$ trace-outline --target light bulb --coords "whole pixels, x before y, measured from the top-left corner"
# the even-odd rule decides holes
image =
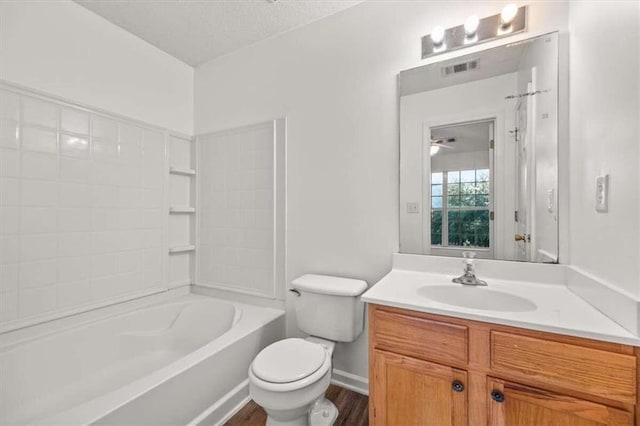
[[[510,3],[503,8],[501,12],[501,23],[504,28],[510,25],[516,16],[518,12],[518,7],[514,3]]]
[[[430,150],[430,156],[434,156],[435,155],[439,152],[440,148],[439,146],[435,145],[431,145]]]
[[[433,28],[433,29],[430,36],[434,45],[438,46],[442,44],[444,40],[445,35],[445,31],[444,27],[440,26],[437,26]]]
[[[465,22],[464,27],[466,36],[469,38],[473,37],[476,33],[479,25],[479,18],[475,15],[470,15]]]

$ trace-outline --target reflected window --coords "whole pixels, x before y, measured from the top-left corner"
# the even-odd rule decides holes
[[[476,170],[457,170],[432,173],[431,178],[431,245],[439,247],[466,247],[491,248],[490,233],[490,169],[478,169]]]

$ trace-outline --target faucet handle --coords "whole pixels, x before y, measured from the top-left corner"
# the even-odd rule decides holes
[[[452,280],[455,283],[463,284],[467,285],[486,286],[486,282],[478,279],[475,275],[475,269],[474,260],[477,253],[470,251],[463,251],[463,259],[464,271],[463,275]]]
[[[476,254],[475,252],[469,251],[463,251],[463,260],[464,270],[465,274],[471,275],[474,274],[475,268],[474,261]]]
[[[476,252],[470,251],[464,251],[462,252],[463,258],[473,260],[476,256]]]

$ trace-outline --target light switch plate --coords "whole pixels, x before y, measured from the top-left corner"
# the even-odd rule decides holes
[[[598,176],[596,178],[596,186],[595,190],[596,202],[596,211],[601,212],[607,212],[608,210],[609,174]]]
[[[417,202],[407,202],[406,205],[407,213],[410,214],[419,214],[420,212],[420,204]]]

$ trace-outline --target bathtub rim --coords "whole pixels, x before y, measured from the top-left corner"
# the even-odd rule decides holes
[[[30,341],[45,338],[49,336],[68,331],[117,316],[126,314],[130,312],[191,294],[189,285],[168,290],[145,295],[136,298],[118,302],[105,306],[101,305],[87,310],[83,310],[63,316],[13,329],[0,331],[0,353],[12,347],[27,343]]]

